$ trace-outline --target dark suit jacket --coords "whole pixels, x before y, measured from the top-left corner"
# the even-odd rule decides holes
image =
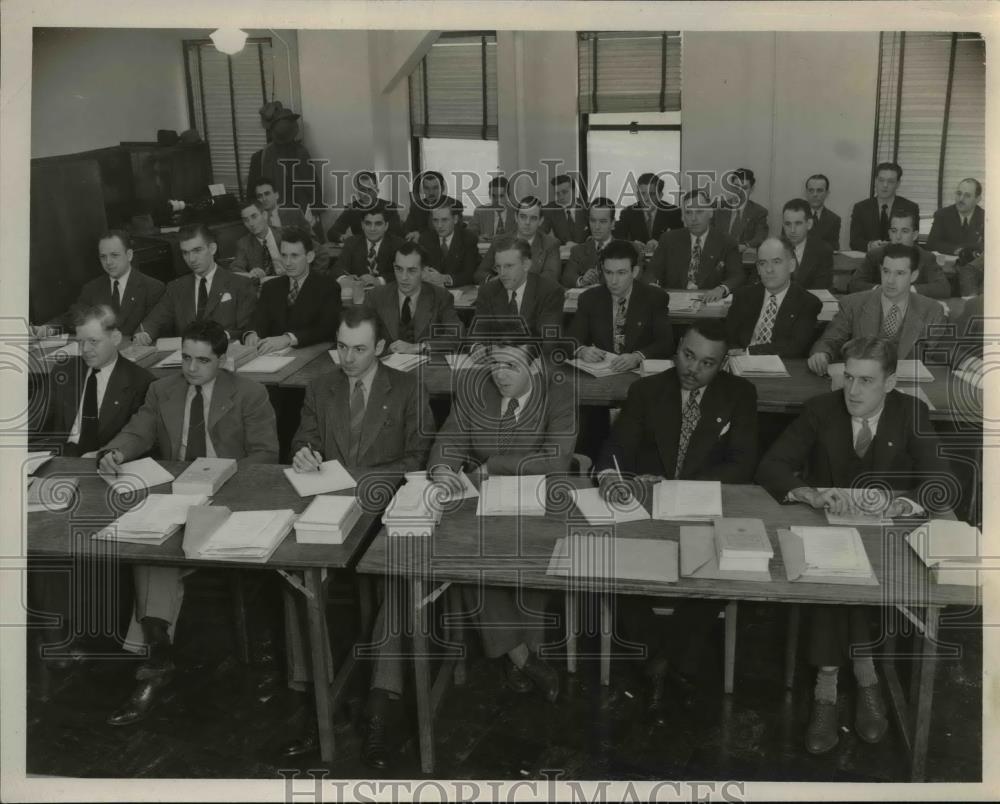
[[[957,367],[969,357],[982,358],[984,347],[984,332],[985,328],[984,309],[984,295],[978,295],[966,301],[960,316],[956,322],[956,329],[957,347],[953,354],[951,363],[953,367]]]
[[[530,334],[540,338],[544,329],[556,328],[561,331],[565,290],[561,286],[540,275],[529,273],[527,277],[519,317],[513,319],[508,312],[509,293],[499,280],[492,280],[480,287],[475,306],[475,316],[469,333],[477,336],[493,334]]]
[[[828,208],[824,207],[819,219],[815,219],[815,210],[814,213],[814,224],[810,233],[811,237],[816,237],[828,243],[834,251],[840,251],[840,239],[841,217]]]
[[[638,241],[645,243],[652,239],[659,239],[667,230],[683,229],[683,220],[681,211],[679,207],[661,202],[654,217],[652,232],[648,228],[643,208],[636,204],[630,206],[623,209],[613,231],[614,238]]]
[[[480,259],[477,245],[478,241],[475,233],[463,227],[455,227],[447,254],[442,254],[441,241],[434,230],[421,231],[419,243],[427,251],[429,259],[428,265],[441,273],[451,276],[455,287],[474,284],[474,275]]]
[[[217,267],[211,286],[204,318],[218,322],[228,333],[231,340],[238,340],[250,325],[256,304],[256,293],[252,282],[225,269]],[[154,339],[169,335],[179,336],[187,325],[196,318],[195,301],[196,276],[191,272],[170,282],[157,305],[142,322],[142,329]]]
[[[339,366],[313,380],[306,389],[299,427],[292,441],[292,455],[303,446],[310,445],[321,453],[325,460],[338,460],[348,469],[377,469],[395,476],[424,468],[430,445],[429,433],[433,428],[433,417],[428,405],[427,394],[417,374],[401,372],[379,364],[371,388],[364,415],[358,465],[352,465],[348,458],[350,450],[350,382]]]
[[[345,275],[362,276],[369,273],[367,260],[368,240],[363,236],[351,236],[345,243],[334,267],[332,275],[336,278]],[[404,240],[387,233],[380,244],[376,260],[380,276],[384,278],[387,283],[395,283],[394,264],[396,251],[403,244]]]
[[[251,329],[261,338],[275,336],[290,332],[295,336],[300,347],[324,341],[334,340],[341,309],[341,288],[333,279],[311,270],[300,288],[293,307],[289,308],[287,301],[291,280],[287,275],[278,276],[262,284]]]
[[[430,210],[421,207],[413,197],[411,197],[409,213],[406,219],[404,227],[406,233],[410,233],[415,231],[419,232],[431,228],[430,223]],[[455,199],[444,194],[440,202],[450,207],[457,203]]]
[[[53,370],[48,376],[49,390],[46,401],[45,418],[40,428],[41,434],[31,442],[45,443],[49,449],[63,448],[64,455],[78,455],[78,445],[66,443],[81,405],[87,376],[89,370],[82,358],[77,358],[63,369]],[[108,381],[98,414],[98,443],[103,444],[112,439],[125,425],[142,404],[148,388],[154,377],[150,372],[120,355]]]
[[[412,318],[414,333],[413,343],[433,340],[439,342],[456,342],[461,339],[462,326],[454,307],[454,298],[448,290],[423,281]],[[400,338],[400,311],[397,284],[391,284],[372,289],[365,300],[377,313],[386,333],[388,344]]]
[[[356,199],[351,202],[350,206],[344,209],[327,232],[327,239],[336,243],[345,233],[357,236],[363,236],[363,217],[368,206],[364,206]],[[404,236],[403,228],[398,206],[382,199],[378,201],[383,204],[388,227],[387,233],[400,238]]]
[[[936,211],[927,241],[927,249],[951,255],[956,254],[963,248],[970,248],[981,251],[983,249],[985,216],[983,208],[978,206],[974,210],[970,219],[967,233],[962,231],[961,219],[956,206],[952,204]]]
[[[626,312],[623,353],[640,352],[647,358],[654,359],[670,358],[674,353],[674,341],[668,307],[669,295],[659,288],[636,281],[633,285]],[[614,353],[613,314],[613,301],[607,286],[601,285],[587,290],[580,295],[577,310],[570,324],[568,334],[580,346],[595,346],[607,352]]]
[[[483,206],[474,208],[469,228],[478,237],[490,239],[496,236],[496,223],[495,208],[488,206]],[[507,206],[504,213],[504,228],[506,234],[516,233],[516,224],[515,211]]]
[[[880,204],[877,198],[870,197],[856,203],[852,210],[850,228],[850,249],[858,251],[867,251],[869,242],[877,240],[888,240],[888,234],[882,232],[880,221]],[[892,207],[889,211],[890,220],[893,210],[912,211],[919,223],[919,205],[901,196],[896,196]]]
[[[698,288],[710,289],[724,282],[731,291],[744,283],[746,275],[736,243],[723,233],[710,228],[706,234],[697,276]],[[647,265],[644,276],[647,282],[659,284],[663,287],[673,289],[686,289],[688,268],[691,258],[691,233],[686,229],[667,231],[661,237],[654,253]]]
[[[435,439],[428,466],[445,465],[453,470],[485,464],[489,475],[524,475],[566,472],[569,467],[577,436],[577,412],[572,390],[568,383],[550,383],[546,386],[536,378],[525,409],[519,411],[516,426],[508,449],[501,452],[499,440],[501,396],[487,369],[471,369],[483,375],[460,385],[449,415]]]
[[[746,483],[751,481],[757,464],[757,393],[754,385],[748,380],[720,371],[702,392],[700,419],[690,439],[679,479],[674,474],[681,427],[681,388],[675,367],[659,374],[633,382],[597,465],[598,471],[614,467],[614,458],[624,473],[661,475],[668,479],[715,480],[726,483]]]
[[[531,242],[532,262],[529,270],[533,274],[539,274],[554,282],[559,282],[561,270],[560,245],[558,240],[552,235],[539,230]],[[495,246],[491,245],[489,249],[484,255],[475,274],[475,282],[479,284],[495,276]]]
[[[743,211],[741,224],[738,231],[730,232],[731,220],[736,210],[728,208],[723,208],[716,211],[712,220],[712,227],[731,238],[738,244],[748,244],[756,249],[768,237],[767,208],[749,199]]]
[[[208,433],[217,457],[234,459],[251,463],[276,463],[278,459],[278,443],[274,413],[265,387],[257,382],[223,370],[217,374],[208,415]],[[105,445],[107,449],[120,449],[128,462],[155,450],[158,457],[168,460],[182,460],[181,445],[188,381],[179,373],[154,381],[149,387],[143,405],[118,435]]]
[[[824,241],[811,232],[807,237],[801,262],[797,266],[792,276],[794,282],[805,288],[831,289],[833,284],[833,249]]]
[[[561,283],[564,287],[573,288],[577,287],[577,280],[585,274],[589,269],[598,267],[597,242],[589,237],[585,241],[572,247],[568,258],[561,274]]]
[[[758,344],[748,348],[750,354],[776,354],[783,358],[802,358],[807,356],[811,345],[816,336],[816,322],[823,305],[814,294],[792,282],[778,311],[772,332],[771,342],[767,344]],[[751,340],[767,294],[765,287],[759,283],[742,287],[735,291],[726,319],[727,339],[731,347],[747,348]]]
[[[256,236],[249,232],[237,241],[235,257],[229,268],[234,271],[248,272],[254,268],[264,268],[267,250],[266,246],[259,241]],[[275,238],[275,241],[280,250],[281,240],[281,230],[272,226],[270,228]],[[272,258],[271,270],[266,273],[271,275],[275,274],[275,266]]]
[[[940,495],[933,494],[949,473],[947,462],[938,456],[938,442],[929,419],[927,407],[922,401],[894,390],[887,394],[874,438],[865,459],[858,459],[855,453],[851,417],[845,404],[842,390],[821,394],[807,401],[801,414],[779,437],[761,460],[755,480],[778,500],[783,502],[789,491],[802,486],[852,488],[867,480],[885,483],[898,492],[907,494],[932,512],[940,507]]]
[[[553,234],[562,245],[571,240],[575,243],[581,243],[589,235],[589,213],[587,209],[581,206],[575,207],[572,225],[567,217],[564,208],[553,202],[543,206],[541,227],[542,231]]]
[[[951,296],[950,284],[932,252],[918,246],[920,258],[918,275],[914,284],[916,293],[931,298],[946,299]],[[884,250],[880,248],[866,255],[865,260],[852,274],[848,284],[848,292],[853,293],[864,291],[881,284],[881,266]]]
[[[130,271],[128,281],[121,299],[121,305],[118,315],[119,328],[124,336],[132,336],[143,320],[156,305],[164,293],[164,284],[133,267]],[[82,288],[76,303],[84,306],[111,305],[111,279],[104,273],[88,282]],[[48,323],[51,326],[57,326],[68,332],[72,332],[72,317],[68,312]]]

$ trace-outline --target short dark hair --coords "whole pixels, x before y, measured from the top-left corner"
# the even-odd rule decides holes
[[[901,180],[903,173],[901,166],[897,163],[892,161],[884,161],[886,162],[881,162],[876,166],[875,175],[876,177],[881,172],[885,170],[891,170],[896,173],[897,181]]]
[[[919,268],[920,258],[920,253],[918,248],[914,246],[910,246],[899,243],[894,243],[886,246],[883,255],[883,263],[885,259],[897,259],[904,258],[909,261],[910,271],[915,271]]]
[[[516,202],[515,207],[516,210],[529,209],[535,206],[542,207],[542,202],[535,195],[528,195],[522,197]]]
[[[887,376],[895,374],[897,370],[898,358],[898,352],[896,342],[887,338],[875,336],[856,337],[842,346],[842,356],[845,362],[849,359],[874,360],[879,362]]]
[[[362,210],[362,221],[370,215],[380,215],[383,219],[383,221],[388,222],[388,218],[387,205],[382,200],[378,200],[370,206],[366,207]]]
[[[453,216],[457,215],[461,216],[464,212],[464,205],[461,201],[443,196],[442,195],[434,204],[430,205],[429,210],[444,208],[449,208]]]
[[[375,343],[385,339],[380,319],[374,308],[367,303],[359,305],[343,305],[338,326],[345,326],[353,330],[366,322],[371,324],[375,335]]]
[[[794,198],[785,203],[782,210],[782,213],[789,211],[802,212],[805,214],[806,220],[813,219],[813,214],[810,205],[805,199],[798,198]]]
[[[120,229],[109,229],[100,235],[98,239],[99,243],[103,241],[115,238],[119,239],[124,249],[129,251],[132,247],[131,237],[127,231]]]
[[[193,320],[183,329],[180,340],[191,340],[208,343],[216,357],[222,357],[226,352],[230,343],[225,330],[218,322],[209,319]]]
[[[690,326],[688,330],[696,332],[706,339],[715,342],[728,343],[724,321],[719,319],[696,319]]]
[[[117,316],[111,307],[105,304],[92,305],[74,304],[70,310],[70,318],[73,328],[83,326],[92,320],[98,320],[105,331],[109,331],[119,329],[119,324]]]
[[[496,188],[506,189],[508,185],[508,179],[502,175],[494,176],[490,181],[488,187],[489,190]]]
[[[261,176],[256,179],[251,188],[252,193],[256,196],[259,187],[266,185],[270,186],[273,190],[278,191],[278,187],[274,180],[266,176]]]
[[[422,171],[419,175],[419,180],[422,185],[424,180],[430,178],[437,179],[443,192],[446,190],[446,185],[444,177],[442,173],[437,171],[428,170],[426,171]]]
[[[308,230],[301,226],[295,225],[290,225],[282,228],[281,233],[281,242],[297,243],[301,244],[307,253],[314,250],[314,244],[313,239]]]
[[[178,237],[178,241],[182,242],[193,239],[196,237],[201,236],[207,244],[217,243],[217,238],[214,232],[205,224],[200,222],[186,225],[179,230]]]
[[[828,192],[830,188],[830,180],[825,174],[817,173],[809,176],[806,180],[806,184],[812,180],[822,180],[826,183],[824,184]]]
[[[248,196],[240,206],[239,210],[241,214],[246,209],[250,207],[255,207],[259,211],[263,211],[263,208],[260,202],[255,199]]]
[[[396,250],[396,254],[403,256],[408,256],[416,254],[420,257],[420,262],[421,268],[429,263],[429,256],[427,252],[419,243],[411,241],[404,241]]]
[[[711,203],[711,199],[707,190],[702,188],[696,188],[688,191],[683,194],[681,199],[682,203],[686,201],[690,201],[696,198],[703,198],[708,207]]]
[[[522,259],[530,260],[532,256],[530,244],[522,238],[512,235],[504,235],[496,239],[493,244],[494,256],[502,252],[512,250],[516,250],[520,252]]]
[[[554,187],[564,183],[568,183],[573,184],[573,178],[567,174],[558,174],[552,177],[549,181],[550,185]]]
[[[753,170],[746,168],[737,168],[733,174],[743,182],[749,182],[751,186],[755,185],[756,180]]]
[[[890,213],[890,221],[898,219],[909,218],[911,225],[914,229],[919,229],[919,224],[918,215],[914,212],[913,208],[894,206],[893,207]]]
[[[982,185],[977,179],[970,177],[962,179],[959,183],[959,185],[966,182],[970,182],[973,183],[976,189],[976,198],[981,197],[982,193]]]
[[[639,257],[636,248],[631,242],[620,239],[612,239],[604,249],[601,260],[606,261],[610,259],[628,259],[632,268],[637,267]]]
[[[662,191],[664,184],[663,179],[657,174],[650,172],[644,172],[639,177],[637,181],[637,186],[641,186],[645,184],[655,184],[657,195]]]
[[[595,199],[588,205],[588,209],[611,209],[611,219],[614,220],[616,216],[616,208],[614,202],[610,199],[606,197],[599,197]]]

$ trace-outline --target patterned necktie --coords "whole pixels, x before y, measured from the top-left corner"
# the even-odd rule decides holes
[[[367,258],[367,264],[369,273],[376,276],[378,275],[377,260],[377,248],[376,243],[369,241],[369,248]]]
[[[519,311],[517,301],[516,291],[510,291],[510,294],[508,304],[508,309],[510,314],[515,316],[519,315]]]
[[[761,319],[755,329],[750,345],[766,344],[771,342],[773,328],[778,308],[777,303],[777,298],[775,294],[769,294],[769,299]]]
[[[289,307],[293,306],[298,297],[300,288],[297,280],[291,279],[290,287],[287,298],[287,303]]]
[[[99,413],[97,399],[97,375],[101,369],[92,369],[86,383],[81,414],[81,423],[78,444],[79,450],[81,454],[95,450],[100,446],[98,435]]]
[[[888,240],[889,217],[888,212],[888,205],[883,203],[881,207],[880,224],[880,240]]]
[[[653,238],[653,226],[655,218],[655,208],[653,207],[646,210],[645,215],[647,227],[647,240]]]
[[[701,242],[700,237],[696,237],[692,249],[687,278],[687,285],[688,289],[697,289],[697,275],[702,253]]]
[[[498,451],[503,453],[509,450],[517,423],[516,414],[519,404],[519,400],[515,398],[510,398],[507,408],[500,420],[498,436]]]
[[[184,460],[193,460],[200,457],[206,457],[206,439],[204,413],[204,401],[201,386],[194,386],[194,395],[190,404],[188,430]]]
[[[857,456],[863,459],[871,444],[873,439],[873,435],[868,422],[867,418],[863,419],[856,439],[854,448]]]
[[[627,311],[627,299],[623,297],[616,302],[613,327],[614,341],[614,350],[616,354],[620,354],[624,351],[625,333],[625,323]]]
[[[116,278],[113,282],[112,299],[111,298],[112,305],[112,309],[116,312],[120,311],[121,301],[119,282]]]
[[[696,389],[689,393],[687,403],[683,409],[674,479],[680,479],[682,467],[690,439],[700,419],[700,408],[697,402],[702,389]]]
[[[274,273],[273,268],[273,262],[266,237],[261,242],[263,251],[262,258],[262,268],[267,276]]]
[[[357,465],[359,461],[358,451],[360,444],[365,408],[365,398],[363,382],[357,379],[350,397],[350,443],[351,463]]]
[[[202,319],[204,315],[207,304],[208,298],[207,279],[203,276],[200,280],[199,285],[196,312],[196,319]]]
[[[900,311],[898,305],[893,304],[890,309],[883,323],[882,333],[889,338],[895,337],[899,329]]]

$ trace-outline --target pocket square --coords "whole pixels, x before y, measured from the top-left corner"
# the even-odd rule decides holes
[[[724,435],[729,431],[731,426],[731,422],[726,422],[725,426],[723,428],[720,432],[720,436]]]
[[[220,303],[224,303],[228,301],[232,301],[232,297],[230,293],[229,292],[225,292],[220,299]]]

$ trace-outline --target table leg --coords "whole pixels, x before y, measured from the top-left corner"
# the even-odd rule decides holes
[[[373,626],[373,609],[372,605],[373,595],[373,586],[372,577],[366,574],[357,574],[358,591],[359,599],[359,632],[362,639],[365,639],[371,634]]]
[[[725,614],[724,674],[724,694],[732,694],[734,687],[734,676],[736,645],[736,632],[738,605],[737,601],[731,601],[726,605]]]
[[[240,661],[244,664],[250,664],[249,640],[247,628],[245,587],[245,580],[243,571],[238,569],[228,573],[232,608],[236,633],[237,650]]]
[[[306,601],[310,648],[312,659],[313,681],[321,760],[327,763],[332,762],[334,753],[333,710],[329,686],[327,682],[330,674],[327,664],[327,629],[325,616],[326,602],[326,594],[320,568],[305,569]]]
[[[600,632],[601,654],[600,679],[602,686],[610,686],[610,668],[612,635],[613,627],[610,594],[600,593]]]
[[[576,648],[577,628],[577,607],[578,603],[577,594],[568,588],[565,593],[565,626],[566,630],[567,672],[576,674],[577,666],[577,652]]]
[[[458,643],[461,653],[455,660],[453,671],[453,681],[458,687],[466,682],[467,675],[466,656],[466,649],[464,635],[464,627],[458,615],[464,614],[462,602],[461,588],[454,584],[448,590],[448,604],[449,612],[453,615],[454,621],[449,628],[448,641]]]
[[[926,757],[932,709],[935,676],[937,665],[937,637],[940,609],[930,605],[926,611],[923,638],[923,647],[920,665],[920,679],[918,696],[916,703],[911,775],[911,782],[922,782],[926,774]]]
[[[411,592],[410,605],[412,620],[412,641],[418,716],[418,725],[421,761],[421,768],[424,773],[433,773],[434,765],[433,740],[433,715],[431,700],[429,660],[427,653],[426,625],[427,619],[421,606],[424,596],[424,584],[422,578],[414,577],[409,580]]]
[[[789,607],[786,638],[785,673],[785,687],[789,690],[793,689],[797,659],[799,630],[800,630],[801,609],[799,604],[791,604]]]

